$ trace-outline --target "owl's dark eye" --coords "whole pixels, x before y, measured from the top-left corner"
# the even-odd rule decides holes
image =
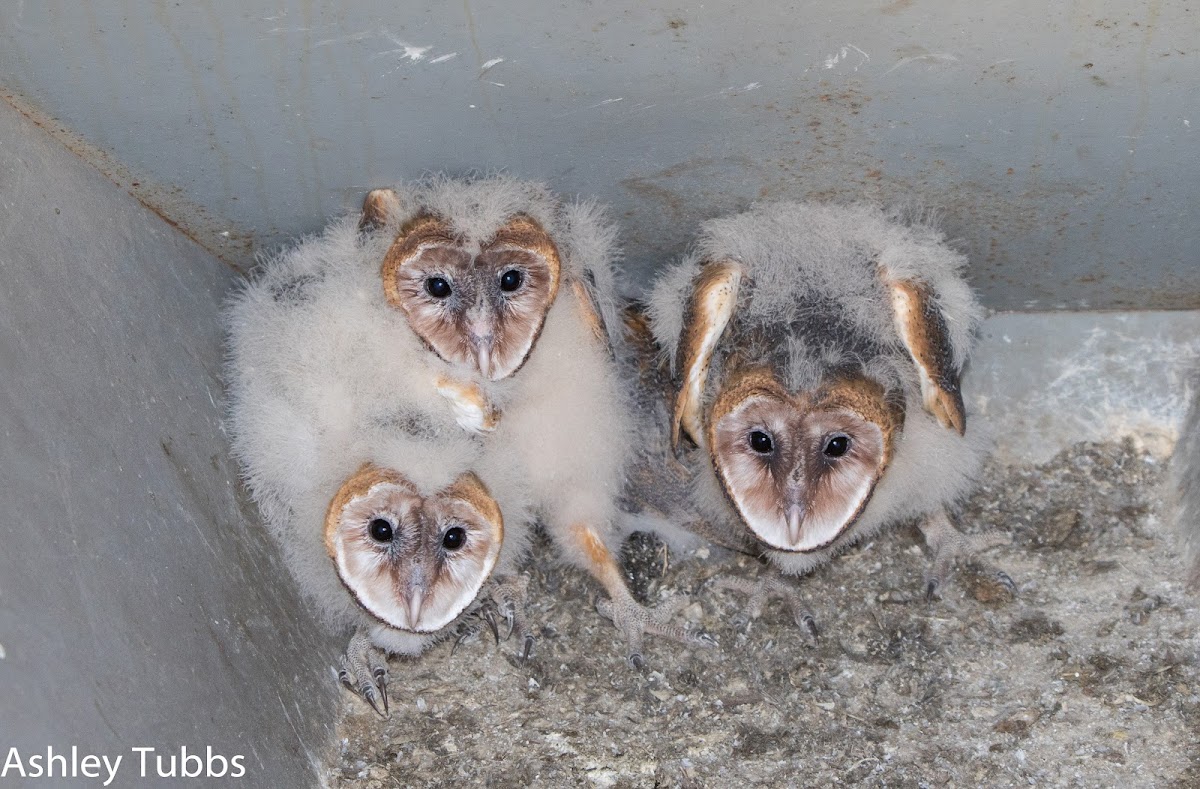
[[[500,278],[500,287],[502,291],[509,292],[513,292],[520,288],[523,282],[523,273],[515,268],[504,271]]]
[[[771,437],[763,431],[756,430],[749,433],[749,444],[752,450],[761,454],[769,454],[773,449],[773,443]]]
[[[452,527],[446,531],[443,537],[442,544],[445,549],[451,551],[456,551],[464,544],[466,537],[465,529],[461,527]]]
[[[448,297],[452,294],[452,289],[449,282],[445,278],[439,277],[431,277],[425,280],[425,290],[431,296],[438,299],[444,299]]]
[[[382,518],[376,518],[369,523],[369,531],[371,538],[377,542],[384,543],[392,542],[394,536],[391,524],[386,520]]]
[[[851,441],[848,436],[839,434],[828,438],[822,450],[824,455],[831,458],[837,458],[846,454],[850,447]]]

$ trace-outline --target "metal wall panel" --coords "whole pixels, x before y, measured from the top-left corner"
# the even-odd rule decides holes
[[[240,754],[248,786],[312,786],[330,737],[338,689],[329,672],[337,652],[300,598],[255,512],[243,495],[220,421],[222,340],[218,309],[235,277],[226,267],[147,211],[6,106],[0,105],[0,451],[0,757],[8,766],[4,785],[22,773],[8,759],[53,753],[123,757],[114,785],[208,786],[206,780],[157,780],[157,754],[182,777],[181,749],[206,759],[208,747],[229,760]],[[135,747],[153,747],[144,781]],[[67,785],[60,771],[45,786]]]
[[[993,309],[1200,307],[1200,264],[1196,259],[1200,156],[1200,14],[1184,0],[960,3],[927,0],[670,4],[466,0],[461,3],[281,0],[43,0],[16,0],[0,12],[0,79],[125,168],[123,183],[223,256],[245,263],[248,250],[318,227],[326,215],[353,207],[365,189],[433,169],[504,168],[611,202],[625,225],[630,271],[639,276],[682,249],[700,219],[741,207],[757,197],[862,198],[915,203],[937,211],[973,257],[976,283]]]

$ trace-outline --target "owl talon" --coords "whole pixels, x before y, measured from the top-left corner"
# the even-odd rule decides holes
[[[482,611],[482,616],[493,635],[495,643],[498,646],[500,642],[500,636],[498,627],[493,610],[489,607],[485,607]]]
[[[386,659],[381,651],[375,648],[366,634],[360,631],[352,637],[345,653],[340,660],[339,679],[349,690],[364,699],[376,713],[385,718],[390,717],[389,704],[387,694],[387,668]]]
[[[793,621],[808,635],[814,646],[819,643],[819,630],[814,616],[796,590],[780,576],[769,575],[756,581],[739,578],[719,578],[714,581],[713,588],[717,590],[728,590],[748,595],[748,599],[742,611],[734,615],[731,621],[737,629],[743,630],[762,615],[765,605],[773,598],[781,598],[792,613]]]
[[[527,634],[524,639],[522,650],[519,654],[519,660],[523,663],[527,661],[532,653],[535,640],[533,636]]]
[[[375,684],[378,689],[383,708],[383,713],[384,717],[390,717],[389,702],[387,691],[387,673],[385,668],[381,667],[377,667],[373,673]]]
[[[716,647],[716,641],[705,633],[696,633],[669,621],[690,602],[684,595],[674,598],[653,609],[645,607],[635,601],[626,591],[621,601],[616,603],[611,599],[599,599],[596,604],[597,612],[611,621],[626,637],[629,647],[628,660],[631,666],[640,670],[644,665],[642,654],[643,636],[647,634],[668,638],[692,646],[707,648]]]
[[[499,577],[492,587],[491,598],[508,624],[507,631],[502,640],[506,641],[515,635],[521,642],[521,648],[518,653],[518,660],[526,661],[532,652],[534,637],[530,632],[524,614],[526,604],[529,579],[527,575]]]
[[[476,621],[470,621],[460,624],[456,631],[458,633],[451,647],[451,657],[455,654],[460,646],[470,643],[474,643],[480,640],[480,636],[484,629],[483,624],[477,619],[482,619],[482,615],[477,613],[476,616]]]
[[[963,534],[956,529],[945,512],[941,511],[925,519],[918,525],[933,554],[932,566],[925,579],[925,596],[928,603],[937,599],[943,582],[952,575],[956,562],[970,560],[979,553],[988,549],[1012,543],[1009,535],[993,531],[967,535]],[[1002,570],[992,569],[996,581],[1013,596],[1017,596],[1017,587],[1009,575]]]
[[[385,718],[389,717],[385,712],[381,710],[379,705],[376,700],[377,691],[371,684],[367,683],[360,686],[359,691],[362,696],[377,714]],[[386,704],[383,706],[386,708]]]
[[[810,614],[806,614],[802,619],[803,626],[806,628],[815,644],[819,644],[819,630],[816,624],[815,618]]]

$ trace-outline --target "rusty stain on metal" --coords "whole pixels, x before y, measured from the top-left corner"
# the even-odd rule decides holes
[[[84,140],[16,91],[6,87],[0,87],[0,98],[30,122],[47,133],[55,140],[176,230],[203,248],[236,273],[246,277],[252,259],[254,242],[250,234],[234,227],[231,223],[211,217],[201,208],[183,198],[180,187],[160,187],[152,185],[148,178],[134,174],[130,169],[119,163],[107,152]]]

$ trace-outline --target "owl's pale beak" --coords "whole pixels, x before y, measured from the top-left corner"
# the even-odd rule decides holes
[[[408,604],[409,626],[416,630],[419,620],[423,601],[424,594],[421,589],[414,589],[408,599]]]
[[[491,336],[480,338],[472,336],[471,340],[475,350],[478,369],[483,376],[490,379],[491,375],[491,362],[492,340]]]
[[[789,541],[792,545],[796,545],[800,542],[801,536],[801,528],[805,512],[805,508],[803,502],[797,502],[789,505],[786,512],[786,522],[787,536]]]
[[[492,354],[495,341],[494,324],[490,316],[483,307],[478,306],[472,310],[467,330],[468,338],[475,355],[478,369],[483,376],[490,379],[492,372]]]

